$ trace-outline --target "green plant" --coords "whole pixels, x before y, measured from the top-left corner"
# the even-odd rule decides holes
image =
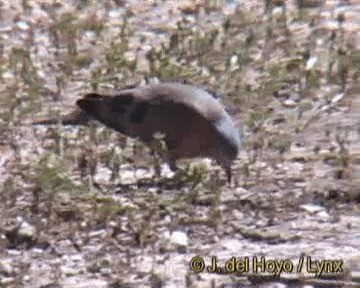
[[[127,70],[130,73],[134,72],[135,68],[136,68],[137,60],[136,58],[132,60],[128,58],[126,54],[129,50],[128,49],[128,43],[124,40],[120,40],[122,41],[116,42],[117,41],[112,42],[108,51],[105,56],[106,62],[107,62],[108,72],[112,74],[121,72],[124,73],[128,73]]]
[[[47,207],[48,213],[51,213],[54,202],[55,197],[60,193],[66,193],[75,194],[84,192],[84,187],[81,185],[76,185],[74,181],[70,177],[70,175],[64,163],[60,157],[53,153],[49,153],[39,160],[35,167],[34,172],[32,178],[34,185],[33,193],[34,197],[34,207],[38,206],[41,196],[44,196],[48,203]]]
[[[116,219],[117,216],[125,214],[125,213],[133,210],[134,208],[130,206],[124,205],[110,198],[103,198],[99,199],[99,197],[96,202],[97,202],[95,208],[94,215],[97,223],[104,223],[104,222]]]
[[[78,18],[73,14],[68,12],[60,15],[59,19],[53,24],[50,30],[53,34],[55,41],[57,45],[55,46],[59,46],[61,42],[65,43],[69,55],[77,55],[77,47],[76,40],[79,30],[79,26],[77,22]],[[63,40],[64,41],[59,40],[59,35]]]
[[[301,74],[300,70],[302,62],[302,57],[296,56],[285,58],[280,61],[271,61],[267,63],[266,68],[266,72],[262,78],[260,83],[261,91],[260,89],[261,94],[266,95],[272,95],[276,92],[280,90],[281,88],[289,86],[290,84],[299,82]]]
[[[337,156],[337,160],[339,169],[337,178],[341,179],[345,178],[350,166],[350,157],[348,149],[346,146],[346,139],[343,135],[337,134],[336,137],[336,141],[339,147],[339,152]]]
[[[253,111],[248,114],[246,120],[245,118],[244,124],[249,127],[252,131],[256,133],[257,132],[262,129],[270,115],[269,112],[263,109],[259,109],[259,111]]]
[[[166,53],[165,49],[158,49],[152,48],[147,54],[147,58],[149,62],[150,70],[150,74],[154,75],[163,81],[172,81],[176,79],[180,79],[184,80],[189,79],[193,77],[197,74],[197,68],[193,67],[187,67],[178,63],[175,59]]]
[[[271,138],[269,141],[269,147],[274,150],[278,152],[280,155],[284,153],[290,149],[292,142],[292,138],[290,135],[286,134],[282,134]]]

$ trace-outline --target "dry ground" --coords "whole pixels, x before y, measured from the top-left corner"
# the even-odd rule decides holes
[[[320,4],[313,7],[297,7],[295,1],[287,1],[286,6],[273,4],[264,12],[264,1],[14,1],[0,0],[0,287],[360,287],[360,83],[360,6],[354,1],[305,1]],[[94,123],[87,127],[34,127],[29,124],[32,120],[68,112],[82,93],[96,90],[104,92],[146,80],[183,81],[204,85],[217,92],[244,132],[244,146],[234,166],[235,180],[229,188],[221,170],[213,164],[202,161],[184,162],[182,172],[172,177],[164,166],[161,179],[152,173],[160,159],[151,158],[147,147]],[[208,266],[212,257],[216,257],[220,268],[234,255],[238,261],[250,257],[249,271],[222,274],[192,271],[201,268],[202,262],[191,262],[194,256],[201,256]],[[267,273],[253,273],[253,260],[265,256]],[[321,277],[315,277],[313,268],[329,259]]]

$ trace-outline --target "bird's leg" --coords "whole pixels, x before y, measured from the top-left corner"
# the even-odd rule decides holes
[[[232,175],[231,167],[225,167],[225,170],[227,178],[228,184],[231,185]]]
[[[176,166],[176,161],[173,159],[168,159],[168,160],[167,162],[171,171],[176,172],[178,169],[177,164]]]
[[[150,153],[152,157],[153,162],[154,174],[155,172],[154,176],[157,178],[160,178],[161,174],[161,162],[159,153],[157,153],[157,151],[153,149],[152,148]]]

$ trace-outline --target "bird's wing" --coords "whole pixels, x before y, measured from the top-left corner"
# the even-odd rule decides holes
[[[162,83],[160,84],[148,85],[136,88],[132,90],[133,95],[138,99],[152,105],[160,105],[163,103],[167,105],[171,104],[171,103],[183,105],[189,109],[203,116],[211,122],[215,122],[223,116],[226,111],[215,97],[207,91],[199,88],[197,86],[178,83]]]

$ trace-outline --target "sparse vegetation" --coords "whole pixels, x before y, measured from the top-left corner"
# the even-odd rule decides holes
[[[274,244],[272,254],[285,255],[288,251],[290,259],[309,252],[299,244],[305,238],[318,258],[336,254],[350,263],[349,254],[342,246],[356,247],[351,237],[344,242],[341,235],[358,232],[359,228],[352,219],[358,220],[360,195],[356,169],[359,165],[358,141],[360,134],[355,122],[360,71],[359,40],[351,29],[356,22],[346,9],[337,14],[325,4],[321,9],[308,8],[302,0],[297,10],[288,0],[284,9],[284,1],[265,1],[260,10],[251,0],[234,9],[227,1],[192,2],[188,5],[174,2],[170,13],[166,2],[135,4],[125,1],[83,1],[44,3],[29,1],[1,7],[2,25],[0,54],[0,286],[8,287],[65,285],[66,279],[103,279],[107,286],[145,286],[151,281],[153,287],[186,285],[193,288],[197,280],[183,265],[188,254],[207,255],[209,251],[218,251],[218,242],[224,241],[222,249],[233,252],[228,244],[243,240],[246,254],[264,254],[255,241]],[[68,109],[79,95],[89,91],[107,91],[154,78],[164,81],[188,81],[207,86],[216,92],[242,126],[243,148],[234,166],[234,182],[229,186],[218,166],[187,162],[178,164],[179,169],[172,178],[162,170],[167,151],[163,135],[155,135],[153,151],[135,139],[127,139],[109,129],[93,123],[90,127],[70,128],[58,124],[50,127],[28,127],[27,122],[42,113],[60,120],[58,108]],[[225,275],[201,286],[234,286],[231,276]],[[335,250],[325,256],[313,238],[323,239],[321,245]],[[47,269],[42,278],[34,271],[43,267]],[[346,283],[358,281],[347,274]],[[184,125],[190,125],[184,118]]]

